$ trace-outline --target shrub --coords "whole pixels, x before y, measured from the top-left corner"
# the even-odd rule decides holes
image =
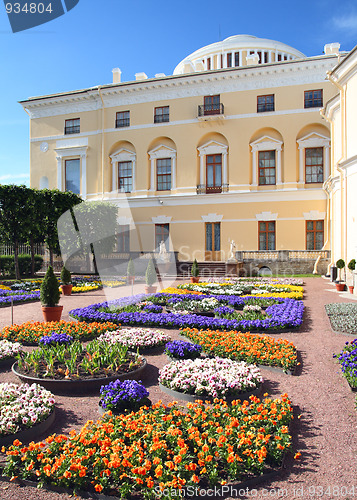
[[[347,266],[350,271],[354,271],[356,266],[356,261],[355,259],[351,259],[348,264],[348,266]]]
[[[61,282],[63,285],[67,285],[71,284],[71,274],[69,270],[64,266],[62,267],[60,278],[61,278]]]
[[[336,266],[339,269],[343,269],[345,266],[345,261],[343,259],[339,259],[338,261],[337,259]]]
[[[55,307],[58,303],[60,299],[60,293],[57,279],[53,271],[52,266],[49,266],[46,273],[40,289],[40,298],[41,302],[44,306],[51,307]]]
[[[156,281],[157,277],[154,265],[152,260],[150,257],[146,271],[146,275],[145,276],[146,280],[146,284],[149,286],[152,286]]]
[[[194,277],[198,277],[199,275],[199,267],[196,259],[194,259],[191,269],[191,275]]]
[[[14,256],[0,255],[0,274],[4,276],[10,276],[15,274],[15,269]],[[19,254],[19,261],[20,275],[25,276],[31,275],[31,255]],[[35,273],[41,269],[43,262],[43,257],[39,255],[35,255]]]
[[[135,276],[135,269],[134,264],[131,258],[130,259],[128,263],[127,271],[127,275],[129,276]]]

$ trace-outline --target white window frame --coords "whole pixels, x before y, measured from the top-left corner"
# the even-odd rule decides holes
[[[56,154],[57,166],[57,188],[62,191],[65,190],[65,161],[67,160],[80,159],[80,197],[85,198],[87,193],[86,178],[86,163],[88,146],[83,147],[69,147],[59,148],[55,149]]]
[[[132,162],[132,188],[131,192],[134,192],[136,188],[135,186],[136,168],[136,153],[124,148],[122,148],[110,156],[112,165],[112,192],[119,192],[118,180],[119,176],[119,162]]]
[[[149,157],[150,161],[150,191],[156,191],[156,160],[170,158],[171,160],[171,190],[176,189],[176,160],[177,154],[176,150],[172,148],[165,145],[161,144],[148,152]]]
[[[200,161],[200,176],[199,185],[207,185],[206,172],[206,155],[215,155],[222,154],[222,185],[228,185],[228,146],[224,144],[220,143],[216,141],[210,141],[197,148],[199,153]]]
[[[283,142],[269,136],[265,136],[255,141],[251,142],[250,145],[252,153],[252,186],[258,186],[258,154],[259,151],[264,151],[275,150],[276,158],[276,181],[275,185],[282,185],[282,163],[281,159]]]
[[[305,173],[305,148],[313,148],[322,147],[324,151],[323,152],[323,158],[324,162],[323,167],[323,182],[327,180],[330,170],[330,138],[322,135],[315,132],[313,132],[297,140],[299,152],[299,177],[298,184],[306,184]]]

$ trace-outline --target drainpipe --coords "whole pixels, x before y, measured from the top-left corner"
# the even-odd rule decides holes
[[[340,92],[341,108],[342,115],[341,120],[342,134],[342,152],[340,160],[337,162],[336,167],[340,174],[341,186],[341,216],[343,213],[343,218],[344,236],[342,241],[343,245],[342,252],[344,260],[347,261],[347,183],[346,172],[342,170],[339,166],[340,162],[346,159],[347,153],[347,139],[346,132],[347,128],[346,105],[346,93],[345,88],[338,83],[336,79],[331,72],[327,72],[327,77],[330,82],[337,87]]]
[[[102,115],[101,122],[102,120],[101,147],[101,169],[102,187],[101,192],[102,190],[101,198],[104,199],[104,169],[105,157],[104,138],[105,140],[104,131],[105,107],[101,91],[101,86],[98,86],[98,91],[102,104]]]

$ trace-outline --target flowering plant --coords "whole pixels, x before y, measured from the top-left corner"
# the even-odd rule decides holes
[[[258,367],[254,365],[249,365],[244,362],[238,362],[227,359],[217,358],[211,358],[197,359],[193,360],[189,359],[181,361],[173,361],[163,367],[159,374],[159,382],[163,385],[173,390],[194,395],[201,397],[222,398],[231,397],[239,397],[239,394],[253,390],[260,386],[262,382],[262,378]]]
[[[17,354],[23,350],[22,345],[19,343],[15,343],[5,340],[0,340],[0,361],[14,357]]]
[[[212,297],[207,297],[200,300],[184,300],[177,302],[173,304],[173,309],[177,311],[181,310],[190,311],[196,311],[203,312],[212,311],[216,308],[219,303],[218,300]]]
[[[137,411],[142,406],[150,406],[151,404],[150,400],[148,399],[149,393],[141,382],[142,381],[129,380],[119,381],[121,380],[116,380],[106,385],[101,387],[100,391],[101,397],[99,404],[104,410],[126,411],[124,410]]]
[[[68,344],[74,341],[72,336],[65,333],[60,333],[52,332],[52,334],[47,336],[45,336],[39,339],[39,344],[47,345],[60,344]]]
[[[166,344],[164,353],[170,357],[174,359],[194,359],[200,357],[202,350],[202,346],[198,344],[194,344],[190,342],[180,340],[176,340]]]
[[[357,388],[357,339],[350,342],[346,342],[344,348],[338,356],[334,353],[333,357],[337,358],[338,362],[340,363],[343,374],[352,388]]]
[[[98,341],[110,344],[118,343],[124,345],[133,350],[158,347],[170,340],[170,338],[164,331],[145,328],[127,328],[114,331],[107,332],[98,337]]]
[[[55,402],[53,394],[39,385],[35,384],[30,385],[26,384],[19,385],[11,383],[2,383],[0,386],[0,437],[15,433],[25,428],[31,427],[36,424],[46,419],[49,414],[53,411]]]
[[[243,311],[246,312],[246,311],[255,312],[261,312],[262,310],[261,306],[259,305],[248,305],[250,304],[243,306]]]

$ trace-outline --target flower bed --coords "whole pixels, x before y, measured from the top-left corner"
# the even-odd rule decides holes
[[[331,328],[335,331],[352,334],[357,334],[357,304],[353,303],[332,303],[325,305],[325,309],[331,324]]]
[[[6,307],[11,305],[11,302],[16,305],[16,304],[21,303],[35,301],[40,301],[40,291],[29,291],[29,292],[22,290],[14,291],[10,291],[0,290],[0,307]]]
[[[110,344],[119,343],[126,346],[131,350],[142,349],[149,349],[158,347],[163,345],[171,339],[165,332],[159,330],[140,328],[127,328],[103,333],[98,339],[98,341]]]
[[[136,326],[136,325],[180,328],[217,329],[228,330],[263,331],[267,330],[271,331],[285,329],[290,329],[299,327],[302,322],[304,306],[302,301],[298,301],[291,299],[282,299],[281,303],[268,307],[266,311],[266,319],[252,320],[234,320],[222,318],[212,318],[190,314],[184,315],[169,313],[162,313],[128,312],[118,313],[100,312],[99,309],[110,306],[110,303],[95,304],[83,308],[70,311],[70,316],[82,321],[109,321],[118,324]]]
[[[213,330],[200,331],[196,329],[185,329],[180,332],[194,342],[201,345],[207,354],[213,354],[220,357],[255,364],[277,367],[281,368],[285,371],[294,371],[297,363],[297,355],[295,346],[286,340],[280,339],[273,339],[272,337],[234,331],[211,331]]]
[[[19,385],[11,383],[1,383],[0,388],[0,438],[10,435],[31,427],[46,419],[54,409],[55,400],[52,394],[39,385],[33,384],[32,385],[24,384]]]
[[[234,404],[230,407],[222,401],[216,401],[212,406],[201,403],[188,404],[185,409],[175,406],[166,407],[158,403],[150,409],[142,409],[134,413],[113,418],[109,413],[97,422],[89,421],[79,432],[71,431],[70,435],[51,435],[42,443],[35,443],[30,448],[17,443],[7,451],[8,461],[4,474],[10,477],[17,477],[77,490],[113,494],[123,499],[138,494],[149,499],[157,498],[157,489],[192,487],[204,487],[224,484],[228,480],[242,480],[248,475],[261,475],[268,466],[281,465],[284,454],[291,446],[291,437],[287,429],[292,417],[291,403],[286,394],[277,400],[266,398],[262,400],[252,396],[250,403]]]
[[[107,411],[110,410],[116,412],[116,413],[128,411],[137,411],[142,406],[151,406],[151,401],[148,399],[149,393],[139,380],[139,382],[132,380],[126,380],[124,381],[116,380],[105,386],[102,386],[100,390],[101,398],[99,403],[100,407]]]
[[[193,343],[180,340],[176,340],[166,344],[165,349],[165,354],[172,359],[194,359],[200,357],[202,350],[202,346],[198,344],[193,344]]]
[[[203,283],[192,284],[190,283],[178,285],[177,289],[193,292],[200,292],[205,294],[226,295],[246,295],[255,294],[259,296],[267,296],[267,295],[285,298],[303,299],[303,288],[300,286],[296,286],[289,284],[275,284],[255,282],[217,283]],[[162,290],[162,292],[166,292],[166,290]]]
[[[70,335],[75,339],[86,341],[95,338],[106,331],[115,330],[119,327],[115,324],[108,322],[94,322],[90,323],[84,322],[67,322],[62,320],[58,322],[49,322],[45,323],[39,322],[27,322],[20,325],[16,325],[5,327],[0,334],[0,338],[32,345],[38,343],[39,339],[45,336],[51,335],[53,333],[64,333]]]
[[[255,390],[262,384],[262,378],[258,367],[254,365],[249,365],[243,361],[239,362],[216,357],[217,358],[191,359],[173,361],[162,368],[159,375],[159,383],[168,388],[175,391],[196,396],[199,398],[239,398],[239,394]]]
[[[338,356],[334,354],[334,356],[338,361],[340,363],[342,372],[349,384],[352,389],[357,391],[357,339],[350,342],[346,342],[344,348]]]
[[[16,342],[11,342],[7,340],[0,340],[0,363],[6,360],[14,358],[15,355],[22,351],[22,349],[23,349],[21,344]]]

